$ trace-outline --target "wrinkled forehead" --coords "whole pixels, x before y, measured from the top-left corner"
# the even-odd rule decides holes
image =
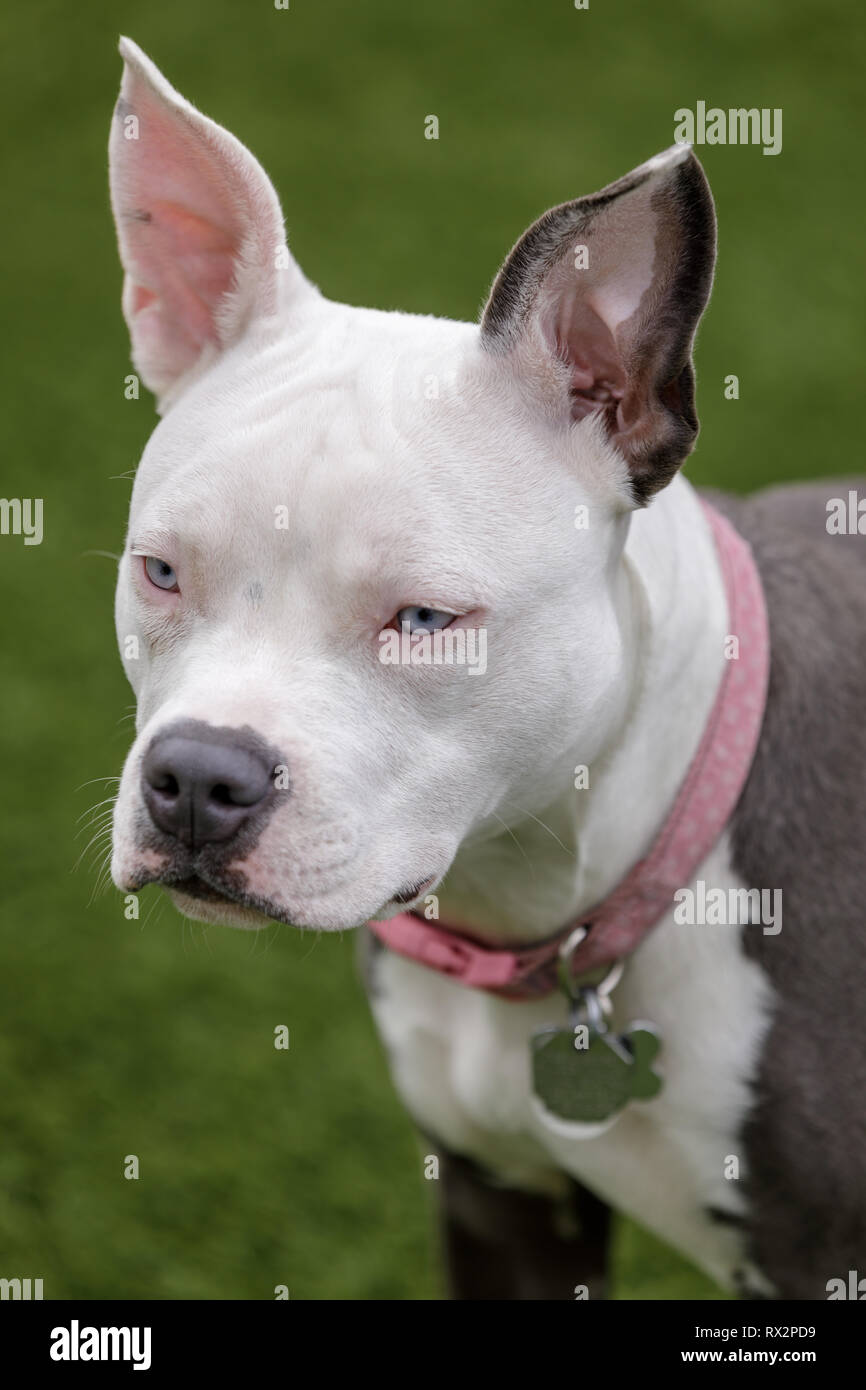
[[[463,388],[479,394],[471,369],[434,349],[397,353],[374,367],[363,359],[304,380],[258,378],[253,389],[200,392],[165,417],[148,447],[136,483],[130,531],[131,544],[170,552],[194,550],[262,566],[270,558],[301,563],[310,574],[322,567],[358,583],[373,570],[387,578],[390,569],[400,570],[402,582],[424,583],[433,567],[441,584],[484,586],[487,568],[494,558],[492,511],[506,505],[500,471],[478,412],[460,396]]]
[[[574,547],[573,498],[579,460],[562,457],[563,442],[538,431],[504,387],[501,372],[479,345],[477,329],[470,325],[329,306],[304,340],[289,336],[258,351],[227,359],[185,395],[158,427],[145,453],[134,490],[130,540],[162,555],[161,538],[173,545],[229,562],[233,574],[295,566],[312,582],[322,576],[358,585],[374,578],[410,597],[484,603],[492,589],[520,588],[549,546]],[[591,561],[602,541],[596,528],[581,541],[583,563]],[[504,554],[503,536],[522,539]]]

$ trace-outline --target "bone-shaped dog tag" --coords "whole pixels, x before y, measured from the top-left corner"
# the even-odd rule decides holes
[[[608,1119],[633,1099],[651,1099],[661,1088],[662,1082],[651,1065],[660,1048],[660,1040],[651,1024],[640,1022],[632,1024],[622,1036],[596,1026],[577,1028],[550,1027],[537,1031],[531,1040],[533,1091],[546,1110],[562,1120],[591,1123]]]

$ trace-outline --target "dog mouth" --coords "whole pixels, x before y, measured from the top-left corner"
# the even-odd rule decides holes
[[[218,889],[198,874],[191,874],[183,878],[163,881],[163,886],[182,895],[209,903],[243,907],[250,905],[245,901],[246,895],[234,895],[222,889]],[[402,906],[410,905],[423,895],[436,882],[436,875],[429,875],[423,879],[412,882],[393,894],[378,911],[383,913],[392,903]],[[277,910],[275,905],[271,905],[267,915],[277,917]]]
[[[197,903],[201,905],[202,919],[218,925],[261,928],[271,922],[304,929],[304,924],[282,906],[268,898],[252,894],[240,885],[231,887],[217,886],[199,873],[187,873],[182,875],[165,875],[152,880],[174,898],[175,904],[184,915],[199,916],[192,906]]]
[[[413,902],[429,889],[436,881],[436,875],[430,875],[423,879],[410,884],[403,888],[387,901],[404,906]]]
[[[187,864],[183,866],[165,867],[160,871],[149,868],[134,875],[135,881],[131,891],[139,891],[148,884],[153,884],[172,894],[213,906],[240,909],[253,907],[265,916],[278,920],[283,920],[275,904],[251,903],[244,880],[237,872],[229,876],[235,880],[229,884],[221,880],[221,876],[213,875],[207,869],[195,868]]]
[[[281,923],[302,929],[316,929],[280,903],[251,892],[239,874],[234,873],[235,883],[227,884],[221,881],[221,876],[212,876],[207,867],[185,865],[165,869],[161,872],[147,872],[135,886],[138,890],[149,881],[178,897],[209,906],[212,910],[229,909],[233,913],[252,914],[263,924],[268,921]],[[392,915],[395,906],[404,908],[415,902],[436,883],[439,875],[434,874],[406,883],[375,910],[365,913],[359,921],[343,923],[340,929],[349,929],[371,919]],[[218,916],[209,920],[220,920]]]
[[[208,902],[221,903],[236,905],[237,900],[226,893],[218,890],[198,875],[194,874],[178,880],[164,882],[163,886],[186,896]]]

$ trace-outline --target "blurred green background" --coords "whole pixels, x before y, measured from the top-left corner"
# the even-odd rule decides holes
[[[861,324],[862,184],[850,182],[860,158],[857,4],[807,0],[592,0],[586,12],[566,0],[291,0],[290,10],[227,0],[69,5],[60,1],[6,9],[0,46],[4,202],[2,495],[46,499],[42,547],[0,537],[5,647],[2,736],[3,925],[0,957],[0,1275],[43,1277],[46,1298],[269,1298],[280,1283],[297,1299],[441,1298],[423,1154],[395,1100],[354,969],[351,939],[304,937],[279,927],[257,937],[191,926],[151,889],[140,921],[126,921],[115,890],[93,898],[94,872],[73,866],[89,835],[76,840],[76,818],[112,791],[105,779],[119,772],[130,735],[130,696],[113,646],[113,561],[86,552],[120,550],[132,470],[155,420],[150,399],[124,400],[129,348],[119,309],[120,278],[106,192],[106,133],[120,75],[116,35],[129,32],[191,100],[246,141],[272,175],[283,200],[292,247],[309,275],[333,299],[474,319],[496,266],[525,225],[551,204],[599,187],[672,142],[675,108],[696,104],[784,108],[784,147],[775,159],[750,146],[702,150],[719,209],[721,261],[697,356],[703,435],[690,477],[734,488],[861,467],[853,335]],[[624,1221],[617,1229],[617,1298],[716,1298],[719,1291],[654,1240]],[[123,1156],[139,1155],[141,1180],[123,1180]],[[740,376],[740,400],[724,400],[723,377]],[[423,139],[425,115],[439,115],[439,142]],[[290,1051],[274,1051],[273,1028],[291,1029]]]

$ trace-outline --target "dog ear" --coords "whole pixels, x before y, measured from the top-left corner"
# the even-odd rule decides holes
[[[111,198],[125,278],[122,305],[131,336],[134,365],[162,408],[206,352],[212,358],[235,341],[254,318],[275,314],[295,294],[310,287],[287,251],[280,204],[270,181],[258,162],[237,139],[186,103],[133,41],[123,38],[119,46],[125,65],[109,143]]]
[[[698,431],[691,352],[696,328],[710,293],[715,255],[715,214],[707,180],[690,147],[678,144],[596,194],[555,207],[533,224],[512,250],[496,279],[482,318],[482,342],[490,353],[511,356],[518,371],[538,377],[539,355],[553,366],[564,417],[579,420],[598,411],[611,441],[627,462],[635,501],[641,505],[667,483],[691,450]]]

